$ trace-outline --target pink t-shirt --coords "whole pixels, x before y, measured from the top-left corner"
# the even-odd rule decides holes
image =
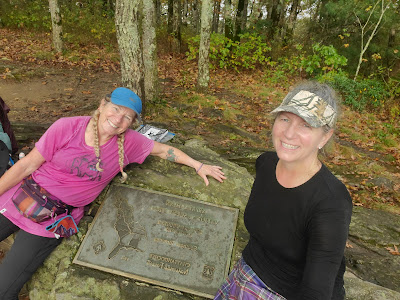
[[[76,207],[71,213],[77,224],[83,216],[84,206],[92,202],[115,176],[120,172],[117,140],[116,136],[100,147],[101,167],[104,171],[100,172],[95,169],[97,161],[93,147],[86,146],[85,139],[85,131],[90,118],[91,117],[73,117],[60,119],[51,126],[35,145],[37,149],[46,161],[32,174],[33,179],[50,193],[67,204]],[[16,225],[25,231],[40,236],[53,237],[55,236],[44,229],[49,225],[54,221],[51,220],[38,224],[22,216],[15,207],[11,199],[12,196],[20,185],[20,183],[0,196],[0,212]],[[154,142],[134,130],[128,129],[125,135],[124,150],[125,154],[124,166],[130,163],[142,163],[149,154],[153,148]]]

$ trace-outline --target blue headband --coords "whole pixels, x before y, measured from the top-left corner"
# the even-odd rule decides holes
[[[138,95],[129,89],[127,88],[122,87],[118,87],[112,92],[111,97],[111,102],[114,104],[126,107],[132,109],[136,113],[138,118],[140,118],[140,116],[142,109],[142,102]]]

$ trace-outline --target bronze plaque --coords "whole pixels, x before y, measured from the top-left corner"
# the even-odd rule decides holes
[[[230,263],[238,215],[238,210],[234,208],[224,207],[170,194],[119,185],[112,185],[109,190],[103,203],[81,245],[75,258],[74,263],[124,276],[173,289],[209,298],[213,298],[215,294],[227,275]]]

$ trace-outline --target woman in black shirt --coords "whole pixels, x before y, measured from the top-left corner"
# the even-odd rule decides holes
[[[334,176],[318,158],[318,153],[331,137],[337,120],[338,106],[334,92],[329,86],[315,82],[306,82],[295,87],[284,99],[281,105],[272,112],[276,116],[272,132],[272,140],[276,152],[266,152],[256,160],[256,177],[244,215],[245,225],[250,234],[250,239],[233,271],[217,293],[215,299],[322,299],[345,299],[343,276],[345,269],[344,252],[352,211],[352,200],[344,184]]]

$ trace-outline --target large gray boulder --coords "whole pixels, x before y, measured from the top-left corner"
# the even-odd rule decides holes
[[[349,300],[400,300],[400,293],[378,285],[363,280],[348,272],[345,272],[345,279],[346,299]]]
[[[349,235],[349,245],[346,249],[345,253],[348,269],[359,277],[377,285],[392,289],[400,293],[400,253],[395,251],[396,247],[400,250],[400,216],[392,213],[354,206]]]
[[[31,300],[55,299],[59,300],[68,299],[136,299],[140,300],[205,299],[200,297],[191,295],[154,286],[141,282],[73,264],[72,261],[104,196],[105,192],[103,192],[79,225],[80,231],[76,236],[64,241],[50,256],[26,286]],[[248,240],[248,235],[243,222],[243,214],[254,178],[244,168],[223,158],[215,152],[206,147],[202,141],[196,140],[191,140],[182,145],[174,145],[193,157],[205,163],[218,165],[222,167],[228,179],[222,184],[210,178],[210,185],[206,187],[203,181],[191,168],[154,157],[150,157],[141,165],[129,166],[128,171],[129,177],[127,184],[195,199],[216,204],[234,207],[240,210],[235,242],[232,257],[232,265],[240,256],[242,251]],[[349,300],[364,299],[368,300],[393,299],[400,299],[399,293],[368,282],[346,273],[345,282]],[[353,219],[355,223],[360,214],[356,213]],[[359,227],[365,221],[361,220]],[[389,242],[396,242],[395,238]],[[350,232],[354,232],[353,226]]]

